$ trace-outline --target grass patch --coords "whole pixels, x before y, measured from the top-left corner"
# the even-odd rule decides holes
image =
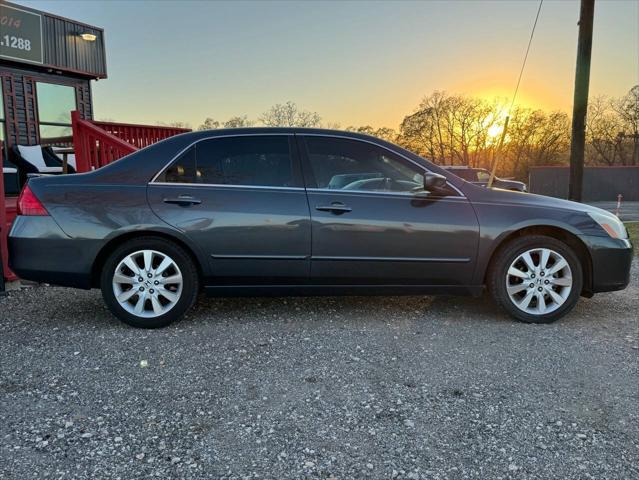
[[[634,222],[626,222],[625,225],[628,232],[631,240],[635,248],[634,251],[635,256],[639,256],[639,220]]]

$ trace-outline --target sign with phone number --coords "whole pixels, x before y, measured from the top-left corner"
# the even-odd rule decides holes
[[[42,38],[42,16],[39,14],[9,6],[4,4],[0,4],[0,58],[6,58],[11,60],[43,64]]]

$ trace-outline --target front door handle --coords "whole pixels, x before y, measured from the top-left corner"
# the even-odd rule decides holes
[[[337,215],[353,211],[351,208],[340,202],[334,202],[330,204],[332,205],[324,206],[319,205],[314,208],[319,211],[325,211],[333,213]]]
[[[182,206],[187,206],[201,204],[201,200],[191,196],[187,195],[181,195],[176,198],[167,198],[163,199],[164,203],[181,205]]]

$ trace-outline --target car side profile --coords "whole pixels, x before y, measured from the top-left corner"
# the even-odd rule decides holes
[[[453,173],[463,179],[471,183],[482,186],[487,186],[488,184],[491,172],[483,168],[474,168],[466,166],[443,166],[441,167]],[[495,176],[493,180],[493,186],[497,188],[516,191],[526,192],[527,188],[526,184],[522,182],[508,179],[505,179]]]
[[[20,194],[18,215],[9,234],[10,266],[21,278],[76,288],[101,288],[105,303],[118,318],[135,327],[160,328],[180,318],[194,303],[200,290],[212,295],[481,294],[487,287],[498,304],[519,321],[545,323],[557,320],[572,309],[579,297],[627,287],[633,250],[624,226],[615,216],[603,210],[559,199],[477,186],[400,147],[366,135],[331,130],[286,128],[250,128],[196,132],[179,135],[148,147],[90,173],[32,178]]]

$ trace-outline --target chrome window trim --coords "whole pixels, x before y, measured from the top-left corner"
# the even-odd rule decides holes
[[[409,192],[376,191],[327,189],[296,187],[257,186],[243,185],[215,184],[178,182],[155,182],[148,185],[151,186],[156,185],[163,186],[202,187],[241,189],[277,190],[282,191],[290,191],[294,192],[305,191],[313,193],[349,194],[366,195],[373,195],[396,196],[415,198],[419,198],[416,194]],[[422,199],[466,199],[466,197],[460,196],[448,196],[430,195]]]
[[[421,197],[415,193],[398,191],[395,192],[391,191],[378,191],[372,190],[368,191],[364,190],[343,190],[337,189],[315,188],[306,188],[306,191],[310,193],[321,193],[344,194],[375,195],[398,196],[428,200],[426,199],[461,199],[466,200],[466,196],[453,196],[429,195]]]
[[[150,186],[157,185],[164,186],[168,186],[197,187],[231,188],[250,189],[273,190],[302,191],[307,190],[303,187],[291,187],[269,186],[264,186],[258,185],[254,186],[250,185],[217,184],[199,183],[177,182],[154,182],[147,185]]]
[[[402,158],[426,172],[430,173],[434,173],[425,166],[398,152],[392,150],[385,146],[370,140],[352,137],[345,135],[313,133],[298,132],[286,133],[266,133],[244,133],[208,136],[196,140],[181,150],[168,161],[154,176],[148,183],[148,185],[154,184],[165,185],[179,185],[225,187],[276,189],[294,189],[314,191],[320,191],[323,189],[316,189],[301,187],[254,186],[244,185],[209,184],[197,183],[163,182],[156,182],[157,178],[180,156],[190,148],[202,141],[215,139],[239,137],[270,136],[308,136],[343,139],[357,141],[370,144],[387,151]],[[467,198],[461,190],[447,180],[447,184],[458,193],[458,197]],[[352,191],[354,192],[371,193],[364,191]],[[459,198],[457,197],[440,197],[439,198]],[[339,190],[328,190],[331,192],[335,192]],[[384,192],[378,192],[376,193],[388,194]]]
[[[155,183],[172,184],[177,184],[177,182],[156,182],[156,179],[178,158],[191,147],[202,141],[214,139],[252,136],[294,136],[294,133],[258,133],[254,134],[242,133],[232,134],[213,136],[209,136],[198,139],[181,150],[175,155],[160,169],[148,183],[149,184]],[[206,184],[190,183],[187,185],[204,185]],[[271,188],[289,188],[287,187],[268,187]],[[292,155],[290,159],[294,159]],[[245,185],[237,185],[241,187]],[[302,188],[301,186],[296,188]]]
[[[309,136],[331,138],[337,138],[357,141],[370,144],[387,151],[406,160],[426,172],[430,173],[434,173],[425,166],[398,152],[396,152],[383,145],[369,140],[342,135],[329,134],[309,133],[300,133],[301,136]],[[467,197],[456,186],[450,183],[447,178],[446,183],[456,191],[462,199]],[[442,198],[450,198],[448,197],[439,197]],[[332,190],[330,191],[334,192],[337,190]],[[313,189],[308,188],[309,191]]]

